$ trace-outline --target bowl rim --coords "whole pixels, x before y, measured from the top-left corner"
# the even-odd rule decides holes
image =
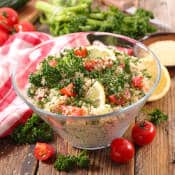
[[[150,34],[149,34],[138,40],[141,42],[145,42],[143,41],[148,40],[152,38],[162,36],[166,37],[168,35],[173,35],[175,38],[175,32],[158,32]],[[175,39],[171,39],[174,40],[175,40]]]
[[[30,100],[26,99],[22,93],[18,89],[15,79],[16,72],[17,68],[17,64],[15,65],[13,70],[12,71],[12,84],[15,91],[18,96],[34,111],[44,114],[44,116],[49,116],[60,119],[70,119],[68,118],[75,120],[88,119],[92,119],[103,118],[111,116],[117,116],[122,113],[125,112],[126,112],[135,107],[141,104],[148,98],[155,89],[157,86],[160,80],[161,72],[161,65],[159,60],[155,54],[147,47],[142,43],[141,42],[126,36],[125,35],[115,34],[107,32],[78,32],[74,33],[63,35],[60,36],[52,39],[50,39],[38,45],[33,49],[29,52],[31,53],[36,49],[39,47],[41,47],[47,43],[58,39],[60,37],[64,37],[70,35],[78,34],[82,34],[89,35],[87,34],[105,35],[109,35],[114,37],[123,39],[134,44],[136,44],[140,46],[150,53],[152,53],[151,54],[156,62],[157,66],[157,70],[158,74],[156,79],[153,85],[149,91],[149,92],[137,101],[134,103],[128,106],[120,108],[120,109],[112,111],[113,112],[98,115],[94,115],[78,116],[70,116],[59,114],[53,113],[39,108],[31,103]]]

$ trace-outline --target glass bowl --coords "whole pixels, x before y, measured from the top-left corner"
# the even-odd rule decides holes
[[[115,34],[100,32],[82,32],[78,33],[75,33],[62,36],[56,38],[45,42],[39,45],[32,50],[27,54],[23,60],[23,63],[20,62],[15,66],[12,77],[13,85],[16,92],[32,110],[36,113],[56,131],[60,136],[66,140],[73,146],[78,148],[83,149],[93,150],[103,148],[109,146],[111,142],[114,138],[121,137],[132,122],[138,114],[138,113],[158,84],[160,77],[160,64],[158,60],[154,54],[145,46],[141,43],[133,39],[129,38],[125,36]],[[141,58],[147,56],[153,60],[154,64],[154,70],[155,74],[152,86],[147,94],[135,103],[126,107],[124,107],[116,111],[102,115],[85,116],[81,117],[73,116],[66,116],[45,111],[37,107],[31,103],[27,96],[26,90],[28,82],[28,78],[30,74],[35,70],[38,63],[42,61],[45,57],[49,55],[53,55],[59,52],[64,48],[86,46],[94,43],[94,42],[98,43],[99,42],[108,45],[130,48],[132,48],[134,52],[134,55]],[[24,64],[26,60],[30,60],[31,64]]]

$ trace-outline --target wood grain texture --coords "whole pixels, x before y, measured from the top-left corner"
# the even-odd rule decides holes
[[[70,173],[58,172],[54,169],[52,164],[53,160],[49,163],[37,162],[33,156],[33,146],[16,146],[12,144],[8,139],[0,140],[0,175],[44,175],[175,175],[175,67],[171,67],[169,71],[171,75],[171,88],[167,95],[159,101],[153,103],[149,103],[145,106],[150,109],[155,108],[159,108],[170,116],[167,122],[157,127],[157,135],[155,139],[151,144],[141,148],[137,148],[135,158],[126,165],[119,165],[112,163],[109,157],[109,149],[104,149],[96,151],[92,151],[88,153],[90,157],[91,161],[91,165],[89,170],[76,170]],[[174,11],[175,4],[175,0],[138,0],[136,3],[138,6],[143,7],[149,10],[152,10],[156,17],[163,22],[172,26],[172,31],[175,31],[175,9]],[[71,147],[69,144],[58,136],[56,136],[54,142],[52,143],[58,152],[66,154],[78,154],[79,150]],[[131,129],[129,128],[124,137],[130,138]],[[140,115],[138,119],[142,117]]]
[[[105,148],[107,149],[103,149],[94,151],[89,151],[88,154],[90,158],[90,166],[89,170],[76,170],[72,172],[72,170],[70,173],[58,172],[54,169],[53,164],[51,164],[49,165],[42,162],[39,162],[39,166],[37,175],[84,175],[134,175],[134,159],[127,164],[125,165],[118,165],[111,162],[109,155],[109,148]],[[58,136],[57,136],[53,144],[55,147],[58,153],[67,154],[76,155],[81,151],[78,149],[74,148],[61,138]],[[125,137],[129,138],[130,136],[130,128],[129,128],[125,135]]]
[[[34,145],[27,145],[19,146],[15,145],[8,139],[2,139],[4,140],[0,140],[0,174],[3,175],[31,175],[35,174],[35,171],[37,166],[37,162],[33,155],[33,151]]]

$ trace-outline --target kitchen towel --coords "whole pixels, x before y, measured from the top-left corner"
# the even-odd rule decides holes
[[[79,47],[83,45],[88,45],[90,44],[86,37],[88,33],[83,32],[71,34],[66,35],[55,38],[53,38],[47,34],[39,32],[23,32],[12,35],[8,40],[0,49],[0,138],[4,137],[10,134],[17,125],[25,122],[32,113],[32,111],[16,94],[13,88],[12,83],[12,71],[15,64],[19,64],[24,69],[16,71],[21,75],[25,74],[37,60],[50,54],[55,54],[53,53],[58,52],[66,47]],[[46,44],[42,42],[47,41]]]
[[[51,38],[52,37],[47,34],[38,32],[21,32],[11,36],[1,48],[0,46],[0,138],[4,137],[10,134],[15,127],[19,124],[25,122],[30,115],[31,117],[32,111],[16,94],[13,88],[11,80],[12,71],[16,63],[21,63],[24,58],[25,60],[25,55],[31,51],[35,46]],[[25,62],[24,62],[23,64],[29,64]]]

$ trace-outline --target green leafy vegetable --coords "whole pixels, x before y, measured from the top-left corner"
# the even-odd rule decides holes
[[[40,142],[48,142],[52,140],[53,138],[53,131],[50,126],[43,121],[38,115],[34,114],[33,114],[31,118],[29,118],[27,122],[25,124],[21,125],[20,125],[16,128],[15,129],[11,135],[12,140],[16,143],[19,144],[23,144],[27,143],[31,144],[39,141]]]
[[[49,87],[55,87],[61,78],[60,72],[55,68],[50,66],[48,63],[48,61],[44,60],[42,63],[42,70],[41,74],[44,78],[44,85],[48,86]]]
[[[155,109],[151,112],[147,114],[150,116],[150,121],[156,125],[160,124],[162,122],[167,121],[168,117],[169,116],[160,111],[160,109]]]
[[[42,85],[41,83],[42,77],[40,74],[32,74],[34,73],[30,74],[29,78],[29,82],[32,84],[33,84],[37,87],[43,86]]]
[[[58,156],[54,164],[55,169],[59,171],[64,171],[68,172],[72,170],[76,167],[82,168],[85,169],[89,167],[89,163],[90,163],[89,159],[85,151],[81,152],[78,156],[74,156],[68,155],[68,156],[60,154]]]
[[[43,17],[41,17],[41,22],[49,25],[51,33],[56,36],[59,35],[76,32],[83,31],[99,31],[106,32],[117,33],[129,36],[137,39],[142,37],[146,34],[151,33],[156,31],[156,28],[154,26],[150,25],[149,20],[153,18],[153,14],[149,11],[144,10],[139,8],[134,15],[128,15],[122,12],[118,9],[114,7],[109,7],[106,11],[102,11],[98,9],[91,9],[91,0],[84,0],[80,1],[72,0],[68,0],[64,3],[60,0],[57,4],[55,0],[52,0],[50,4],[46,2],[41,1],[37,1],[36,6],[37,9],[43,12]]]
[[[82,151],[78,157],[77,158],[77,166],[81,168],[86,169],[89,167],[89,163],[90,163],[89,159],[85,151]]]
[[[59,154],[56,161],[55,160],[54,166],[56,170],[60,171],[64,171],[68,172],[73,169],[76,165],[76,157],[74,156],[67,156]]]

